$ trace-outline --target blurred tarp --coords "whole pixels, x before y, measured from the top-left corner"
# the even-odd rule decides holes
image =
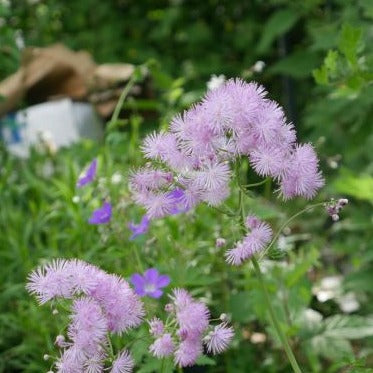
[[[89,101],[93,103],[98,113],[103,117],[108,117],[114,109],[121,91],[120,87],[129,79],[134,70],[134,66],[130,64],[109,64],[97,65],[89,54],[83,51],[74,52],[61,44],[57,44],[44,48],[31,47],[24,50],[21,60],[20,68],[17,72],[0,82],[0,95],[4,98],[0,103],[0,117],[19,108],[22,102],[32,105],[59,98],[68,98],[79,101]],[[138,93],[142,90],[138,87],[134,87],[134,93]]]

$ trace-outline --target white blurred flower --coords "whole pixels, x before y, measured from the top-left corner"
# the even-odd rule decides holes
[[[224,83],[226,79],[224,75],[222,75],[222,74],[218,76],[214,74],[212,75],[211,75],[210,79],[207,83],[207,86],[208,90],[214,90],[218,88]]]
[[[119,184],[122,180],[123,179],[121,174],[119,172],[115,172],[112,176],[111,179],[111,183],[114,184]]]
[[[358,310],[360,308],[360,304],[357,299],[355,294],[353,292],[349,292],[336,298],[336,301],[339,306],[344,313],[351,313]]]
[[[310,308],[308,308],[304,310],[303,315],[304,319],[311,324],[313,324],[321,322],[323,318],[322,314]]]
[[[18,49],[20,50],[24,49],[25,45],[24,36],[23,38],[22,32],[21,30],[17,30],[15,34],[15,42]]]
[[[264,61],[258,60],[260,61],[258,61],[252,66],[252,70],[257,73],[261,73],[264,69],[266,65]]]
[[[45,161],[42,167],[42,173],[43,177],[48,178],[50,178],[54,173],[55,168],[52,162],[50,161]]]
[[[326,277],[321,280],[319,285],[313,287],[312,290],[313,294],[315,295],[319,302],[325,302],[331,299],[335,298],[340,295],[341,291],[342,276],[329,276],[327,277]]]
[[[76,204],[79,203],[80,199],[80,197],[76,195],[74,197],[73,195],[72,202]]]
[[[40,131],[38,134],[40,141],[40,143],[49,153],[54,154],[56,153],[58,148],[52,133],[49,131]]]
[[[251,336],[250,339],[250,341],[254,344],[264,343],[265,342],[267,338],[265,334],[263,333],[254,332]]]

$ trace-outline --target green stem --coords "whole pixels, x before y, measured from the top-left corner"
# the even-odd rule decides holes
[[[264,294],[267,307],[269,312],[270,320],[278,336],[285,351],[289,361],[293,369],[294,373],[302,373],[297,362],[293,352],[291,348],[286,335],[281,328],[280,324],[273,309],[270,296],[266,287],[262,273],[257,260],[254,255],[251,259],[257,276]],[[243,231],[247,231],[244,224],[245,218],[245,214],[243,202],[243,192],[240,188],[239,195],[240,223]]]
[[[236,215],[235,213],[227,209],[228,210],[225,210],[215,206],[210,206],[217,211],[230,217],[235,217]]]
[[[109,352],[111,359],[114,359],[115,357],[113,348],[110,337],[108,339],[107,337],[109,348]]]
[[[250,184],[242,185],[242,187],[247,188],[249,188],[262,185],[268,182],[269,178],[267,178],[259,182]]]
[[[283,230],[289,223],[302,214],[316,207],[320,206],[324,206],[325,202],[321,202],[316,204],[310,205],[305,208],[292,216],[282,225],[276,233],[275,235],[268,246],[263,252],[259,259],[259,261],[263,259],[263,258],[277,240],[279,236]]]
[[[125,100],[135,83],[136,79],[136,74],[132,74],[131,78],[130,79],[122,91],[117,104],[111,118],[110,123],[117,122],[121,110],[123,106]]]
[[[281,328],[279,321],[278,321],[274,310],[271,303],[271,299],[265,284],[263,276],[257,260],[253,255],[252,259],[251,259],[257,276],[259,280],[262,290],[264,294],[271,321],[282,344],[291,365],[295,373],[302,373],[300,368],[297,362],[286,335]]]
[[[139,270],[142,272],[144,271],[144,270],[141,259],[140,258],[138,251],[138,247],[136,247],[133,243],[132,245],[133,251],[137,261]]]

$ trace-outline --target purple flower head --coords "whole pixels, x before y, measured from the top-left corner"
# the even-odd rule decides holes
[[[97,159],[95,158],[90,164],[86,170],[80,175],[78,180],[77,183],[77,187],[80,188],[87,184],[92,182],[96,175],[97,167]]]
[[[214,90],[208,92],[201,102],[194,105],[172,119],[168,130],[160,133],[152,133],[145,138],[142,149],[147,159],[162,163],[161,168],[156,169],[149,166],[134,173],[131,179],[131,190],[135,201],[146,209],[149,218],[161,218],[187,210],[202,202],[215,206],[221,204],[230,195],[231,164],[237,157],[248,157],[253,168],[260,176],[273,178],[278,182],[281,195],[286,199],[302,196],[309,199],[314,197],[324,182],[323,178],[318,166],[318,157],[310,144],[301,145],[296,143],[296,132],[294,126],[287,122],[284,111],[277,103],[269,99],[264,88],[256,83],[248,83],[240,79],[230,79]]]
[[[170,355],[174,352],[175,347],[171,334],[167,333],[160,337],[155,340],[153,344],[149,347],[149,350],[155,357],[160,358],[166,357]]]
[[[118,354],[117,358],[113,361],[111,371],[109,372],[114,373],[131,373],[133,370],[135,364],[133,359],[130,354],[127,350],[123,350]]]
[[[109,222],[110,222],[112,214],[112,207],[110,203],[108,202],[104,202],[102,207],[98,209],[94,210],[88,222],[94,225],[105,224]]]
[[[233,336],[233,330],[225,321],[214,328],[209,323],[210,312],[204,303],[193,298],[187,290],[183,289],[174,289],[170,296],[171,302],[167,306],[166,311],[169,313],[166,321],[171,321],[171,325],[175,325],[171,330],[166,326],[159,319],[155,318],[150,321],[150,334],[154,337],[154,341],[149,349],[154,357],[161,358],[174,354],[174,363],[180,367],[185,367],[194,365],[199,357],[203,354],[203,343],[207,347],[208,351],[216,354],[221,352],[227,348]]]
[[[157,337],[161,336],[164,332],[164,323],[159,319],[156,317],[149,321],[149,331],[153,336]]]
[[[40,303],[42,304],[55,298],[64,298],[69,299],[75,296],[85,295],[88,297],[75,302],[74,313],[78,319],[84,319],[80,315],[84,314],[86,309],[96,309],[96,315],[99,315],[98,305],[102,310],[104,317],[107,321],[107,323],[101,320],[101,325],[97,320],[92,323],[98,326],[103,325],[100,330],[106,328],[110,331],[119,334],[133,327],[137,326],[142,322],[142,318],[144,314],[142,302],[140,300],[126,281],[118,276],[111,275],[96,267],[82,261],[76,260],[67,260],[57,259],[51,263],[38,268],[31,273],[28,278],[27,290],[32,294],[36,295]],[[82,330],[82,322],[77,322],[78,327],[77,331]],[[92,320],[93,312],[88,311],[86,313]],[[101,333],[98,329],[96,333]],[[74,337],[71,333],[69,337]]]
[[[209,353],[218,354],[226,350],[234,335],[233,327],[228,327],[226,323],[222,323],[214,327],[214,329],[204,338],[204,342],[206,346]]]
[[[246,227],[251,229],[251,232],[244,237],[242,241],[237,242],[234,248],[227,251],[225,255],[228,263],[232,265],[240,265],[245,260],[251,257],[256,253],[264,249],[265,247],[270,241],[272,237],[272,230],[268,224],[262,221],[254,215],[249,215],[246,219],[245,223]]]
[[[131,281],[135,288],[135,293],[142,297],[147,296],[154,298],[159,298],[163,293],[162,288],[167,286],[170,282],[169,276],[165,275],[160,275],[157,269],[153,268],[149,268],[151,269],[146,270],[143,276],[137,273],[131,276]]]
[[[146,214],[142,217],[142,218],[139,224],[135,224],[132,222],[129,223],[128,226],[131,231],[132,231],[132,236],[131,234],[130,240],[134,240],[137,237],[144,234],[148,231],[150,223],[150,220]]]

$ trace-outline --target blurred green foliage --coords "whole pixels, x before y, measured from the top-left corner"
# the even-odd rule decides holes
[[[49,370],[49,363],[42,360],[43,353],[54,353],[53,340],[63,325],[64,315],[52,316],[49,306],[39,307],[24,289],[27,274],[37,265],[53,257],[78,257],[127,277],[152,265],[172,277],[172,286],[183,286],[208,302],[217,318],[221,312],[230,312],[237,333],[232,348],[221,359],[204,360],[196,372],[288,372],[289,368],[273,332],[268,325],[258,283],[249,265],[237,271],[225,265],[223,251],[213,246],[216,237],[226,237],[229,246],[239,237],[239,230],[229,218],[217,218],[215,211],[203,206],[189,214],[156,221],[147,236],[130,243],[126,226],[130,220],[139,220],[142,212],[131,203],[127,185],[130,169],[142,163],[138,148],[142,135],[150,129],[166,126],[171,116],[200,98],[212,73],[258,80],[268,88],[272,97],[285,106],[289,118],[294,121],[301,139],[315,141],[327,183],[318,199],[347,196],[351,203],[342,213],[340,222],[333,224],[321,210],[311,212],[291,224],[265,263],[266,279],[283,327],[292,338],[297,356],[305,372],[371,372],[373,364],[372,288],[373,276],[373,134],[371,121],[373,108],[373,24],[373,3],[368,0],[334,0],[204,1],[64,0],[1,0],[0,5],[0,79],[18,69],[22,44],[43,46],[60,41],[75,49],[86,49],[100,62],[129,62],[140,64],[152,59],[149,67],[155,98],[151,100],[127,100],[124,105],[131,116],[108,126],[104,144],[81,143],[54,155],[34,151],[28,160],[15,160],[2,147],[0,151],[0,331],[0,372],[40,372]],[[268,193],[266,200],[260,197],[267,187],[254,188],[254,198],[245,206],[279,228],[286,218],[304,206],[303,200],[283,203]],[[335,298],[322,303],[315,295],[314,286],[326,275],[343,275],[342,293],[353,292],[361,307],[351,314],[344,313]],[[109,226],[96,228],[86,223],[88,216],[106,195],[115,203],[114,220]],[[99,153],[99,179],[94,186],[77,192],[75,184],[80,169]],[[146,344],[135,343],[135,360],[145,362],[140,372],[159,372],[159,362],[145,356]],[[156,120],[143,117],[142,111],[149,108],[157,113]],[[154,310],[164,305],[166,297],[160,303],[147,301],[147,307]],[[267,63],[263,71],[254,70],[258,59]],[[115,172],[123,176],[118,185],[111,180]],[[234,194],[228,204],[235,205]],[[248,179],[255,178],[249,170]],[[309,317],[309,308],[315,312]]]

